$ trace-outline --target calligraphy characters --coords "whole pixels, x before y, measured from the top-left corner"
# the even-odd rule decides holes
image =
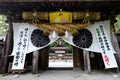
[[[106,52],[110,50],[110,45],[109,47],[107,36],[106,38],[107,34],[106,36],[103,26],[104,25],[100,25],[99,28],[96,28],[96,32],[97,32],[98,39],[102,53],[104,54],[104,59],[108,66],[110,65],[109,62],[109,58],[106,53],[108,53]]]
[[[28,28],[25,28],[19,32],[19,36],[18,40],[17,49],[15,54],[16,56],[15,55],[15,60],[14,65],[17,66],[19,65],[19,59],[22,64],[23,62],[24,55],[27,55],[25,54],[26,52],[26,48],[28,40]]]

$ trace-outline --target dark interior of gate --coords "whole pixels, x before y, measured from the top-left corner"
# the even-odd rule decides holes
[[[84,62],[86,62],[86,60],[84,60],[84,53],[83,50],[74,46],[71,45],[73,49],[72,50],[72,56],[69,57],[73,57],[71,59],[67,58],[68,59],[61,58],[63,59],[59,59],[59,56],[55,57],[52,58],[51,61],[50,61],[49,60],[50,54],[49,50],[50,51],[52,47],[53,50],[53,47],[48,46],[42,49],[38,50],[38,56],[37,54],[38,58],[38,62],[34,63],[33,62],[33,58],[36,58],[34,57],[33,56],[34,52],[32,52],[28,54],[27,54],[25,62],[26,66],[25,64],[25,70],[26,68],[25,72],[29,71],[32,72],[30,71],[34,72],[31,70],[35,70],[34,69],[33,65],[37,64],[37,68],[38,68],[36,72],[35,73],[40,71],[41,70],[56,69],[63,69],[61,70],[66,69],[81,70],[85,70],[85,66]],[[100,53],[88,52],[90,53],[85,53],[85,54],[89,54],[90,56],[89,55],[90,65],[92,70],[104,70],[104,64]],[[49,62],[53,61],[51,62],[54,62],[54,65],[56,65],[55,61],[56,62],[62,61],[64,64],[63,63],[61,68],[61,66],[53,67],[55,66],[49,67]],[[8,59],[9,66],[8,68],[8,72],[12,72],[11,69],[12,65],[11,65],[13,61],[13,56],[9,56]],[[72,65],[69,66],[68,64],[68,67],[64,67],[66,64],[63,62],[72,62]],[[60,50],[60,48],[59,48],[56,50]],[[64,48],[63,45],[61,48]],[[15,71],[18,72],[20,71]]]
[[[50,63],[51,61],[55,63],[53,64],[56,65],[55,61],[56,62],[60,62],[58,61],[67,62],[72,62],[72,67],[71,65],[69,66],[68,64],[68,67],[64,67],[65,65],[66,64],[62,64],[62,68],[61,66],[54,67],[54,66],[50,67],[49,66],[49,60],[50,54],[49,52],[51,47],[49,46],[46,47],[40,50],[38,50],[38,56],[37,54],[38,58],[39,56],[37,64],[38,68],[37,72],[38,71],[42,70],[55,69],[63,69],[61,70],[66,69],[81,70],[85,70],[85,66],[84,62],[86,62],[86,60],[84,60],[84,56],[83,52],[84,53],[82,49],[75,47],[71,45],[73,48],[72,52],[72,56],[69,57],[73,57],[71,59],[67,58],[67,59],[62,58],[62,59],[61,61],[57,55],[57,57],[53,57],[51,60]],[[90,65],[92,70],[104,70],[104,65],[101,54],[99,53],[91,52],[87,53],[91,56],[89,56],[90,61]],[[26,60],[25,60],[27,65],[24,66],[26,66],[26,70],[28,71],[32,71],[34,67],[33,68],[34,63],[32,63],[33,61],[33,57],[34,59],[33,55],[34,53],[32,52],[28,54],[27,55]],[[8,59],[9,62],[7,63],[12,63],[13,59],[13,56],[10,56]],[[8,69],[8,73],[9,72],[11,72],[11,70],[9,71],[9,67]],[[87,54],[86,52],[85,54]]]
[[[5,21],[9,23],[9,29],[7,39],[4,46],[4,49],[0,56],[0,73],[13,72],[23,72],[30,71],[33,73],[38,73],[39,70],[45,70],[49,69],[49,56],[50,58],[49,52],[51,49],[50,44],[51,40],[48,35],[50,34],[49,31],[52,31],[52,28],[50,29],[47,27],[44,26],[51,26],[49,27],[55,26],[59,28],[64,27],[67,26],[71,26],[71,24],[73,24],[72,27],[73,26],[79,23],[85,23],[89,21],[90,20],[85,19],[85,20],[83,19],[87,17],[82,18],[80,17],[82,16],[74,17],[74,20],[70,24],[68,23],[64,25],[62,24],[55,25],[53,24],[48,24],[50,23],[49,18],[44,17],[40,16],[42,18],[37,19],[33,19],[33,22],[42,24],[42,27],[38,25],[37,26],[43,30],[37,29],[35,29],[32,33],[30,38],[33,45],[33,46],[38,47],[42,47],[41,49],[31,52],[28,54],[27,54],[25,62],[25,69],[21,71],[20,70],[16,70],[12,71],[11,69],[13,60],[13,56],[10,56],[11,52],[12,54],[13,44],[13,33],[12,22],[18,23],[22,23],[29,22],[29,21],[25,19],[24,20],[22,15],[24,11],[25,12],[37,12],[42,15],[43,14],[47,14],[51,12],[60,11],[74,12],[76,15],[76,12],[84,12],[80,14],[85,14],[91,12],[100,12],[100,16],[99,20],[98,17],[92,20],[93,16],[90,21],[93,23],[97,21],[102,21],[110,19],[111,21],[111,25],[112,27],[115,21],[115,15],[117,15],[120,11],[120,1],[118,0],[113,0],[115,1],[109,0],[103,0],[99,1],[93,0],[55,0],[29,0],[30,1],[24,0],[17,0],[19,1],[13,0],[11,1],[7,0],[3,0],[1,1],[0,2],[0,14],[6,15],[8,19],[9,20]],[[100,70],[105,68],[101,53],[99,53],[85,50],[82,48],[88,48],[92,45],[93,41],[93,35],[89,29],[90,28],[86,28],[78,30],[77,33],[77,35],[73,35],[77,32],[68,29],[66,30],[71,31],[71,35],[67,36],[68,37],[72,36],[72,40],[71,38],[68,40],[67,41],[64,37],[60,37],[66,34],[66,32],[63,32],[55,29],[54,27],[55,31],[58,31],[58,36],[69,43],[73,48],[72,51],[72,55],[73,65],[72,69],[75,70],[80,70],[78,69],[84,70],[89,73],[92,70],[97,69],[95,70]],[[120,66],[120,56],[119,45],[117,39],[113,36],[112,35],[113,40],[112,42],[117,54],[115,55],[119,68]],[[64,31],[65,31],[64,28],[62,28],[63,30]],[[43,34],[45,31],[45,35]],[[38,33],[40,34],[42,35],[38,35]],[[78,17],[79,17],[81,18],[79,19]],[[113,29],[113,27],[110,28]]]

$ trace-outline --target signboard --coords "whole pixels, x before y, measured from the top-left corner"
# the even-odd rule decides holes
[[[49,17],[50,23],[71,23],[72,21],[72,13],[70,12],[63,12],[59,11],[61,12],[53,12],[49,13]]]
[[[20,25],[20,28],[18,32],[18,36],[16,40],[17,40],[17,44],[16,49],[14,52],[14,58],[12,66],[12,69],[24,69],[25,60],[27,48],[28,48],[28,44],[29,34],[29,29],[27,25]]]
[[[102,55],[105,66],[105,68],[114,68],[118,67],[115,59],[113,51],[112,52],[112,47],[108,38],[108,36],[105,29],[106,25],[105,27],[104,24],[96,24],[94,27],[97,39],[98,44]]]

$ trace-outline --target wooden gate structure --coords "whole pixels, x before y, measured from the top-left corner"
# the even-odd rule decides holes
[[[37,10],[39,12],[49,12],[58,11],[61,9],[64,11],[76,12],[83,11],[95,11],[100,12],[100,18],[99,20],[101,21],[110,19],[111,21],[111,37],[114,48],[117,54],[115,54],[119,68],[120,68],[120,52],[117,36],[114,31],[114,28],[113,28],[115,20],[115,15],[119,13],[120,13],[120,1],[118,0],[97,0],[99,1],[93,0],[0,0],[0,14],[2,15],[6,15],[7,17],[7,21],[5,22],[9,23],[9,30],[8,30],[4,46],[3,51],[1,54],[0,63],[0,73],[6,73],[8,69],[9,57],[10,53],[11,54],[13,46],[13,27],[12,22],[26,22],[26,20],[22,18],[22,12],[26,11],[30,12],[29,11]],[[89,73],[91,72],[91,68],[95,67],[94,66],[90,64],[95,64],[96,60],[99,62],[100,62],[97,66],[99,69],[104,67],[102,60],[100,63],[101,57],[100,55],[96,55],[95,59],[91,59],[90,56],[91,52],[85,51],[82,50],[75,47],[73,47],[73,69],[85,69],[86,72]],[[37,73],[38,71],[38,69],[48,69],[48,53],[49,47],[46,47],[46,48],[36,51],[32,53],[33,55],[28,58],[32,58],[31,62],[27,62],[30,63],[32,66],[32,71],[33,73]],[[50,21],[44,20],[40,20],[41,23],[47,23]],[[79,20],[74,20],[74,22],[73,23],[81,21],[81,20],[77,19]]]

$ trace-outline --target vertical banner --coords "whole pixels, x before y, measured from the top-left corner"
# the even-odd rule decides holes
[[[12,66],[13,71],[15,69],[24,69],[25,60],[27,48],[28,48],[28,44],[29,34],[29,30],[27,25],[21,24],[22,25],[18,26],[19,28],[18,32],[17,41],[16,50],[14,52],[14,58]]]
[[[99,48],[100,48],[103,59],[105,66],[106,70],[108,68],[114,68],[118,67],[117,63],[115,59],[114,54],[112,50],[112,47],[108,38],[107,31],[106,33],[105,27],[108,27],[103,25],[105,24],[99,23],[94,26],[95,32],[97,39],[98,45],[99,43]]]

